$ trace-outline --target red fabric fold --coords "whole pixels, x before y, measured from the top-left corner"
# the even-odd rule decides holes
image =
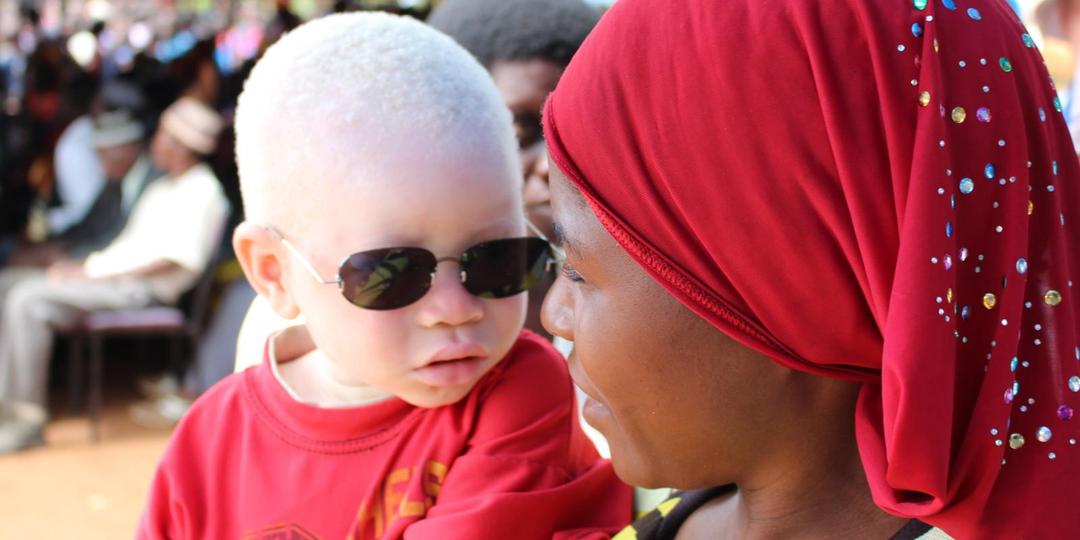
[[[552,160],[580,189],[607,230],[668,291],[723,332],[794,370],[864,382],[855,417],[860,452],[876,503],[887,512],[928,521],[959,538],[1067,538],[1080,536],[1080,452],[1080,419],[1066,419],[1080,404],[1080,361],[1073,269],[1080,269],[1078,163],[1048,75],[1033,41],[1005,3],[991,0],[947,1],[619,0],[584,44],[547,103],[544,122]]]

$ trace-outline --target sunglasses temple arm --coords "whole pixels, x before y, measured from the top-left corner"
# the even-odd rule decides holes
[[[565,252],[560,247],[555,245],[551,240],[547,238],[545,234],[534,224],[530,220],[526,219],[525,222],[528,229],[538,236],[537,237],[547,242],[550,249],[555,256],[555,260],[554,263],[556,266],[562,263],[565,259]],[[549,272],[552,268],[548,268]]]
[[[279,232],[272,227],[265,228],[284,246],[319,283],[324,284],[338,284],[338,279],[328,280],[324,279],[299,250],[295,247]]]
[[[539,228],[526,218],[525,223],[528,229],[535,234],[541,239],[547,241],[551,243],[550,241]]]

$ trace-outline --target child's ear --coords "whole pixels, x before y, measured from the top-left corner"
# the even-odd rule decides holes
[[[236,226],[233,236],[233,244],[234,252],[249,282],[258,294],[265,298],[276,313],[286,319],[293,319],[300,314],[299,308],[283,283],[282,262],[280,257],[289,256],[281,247],[280,242],[264,227],[245,221]]]

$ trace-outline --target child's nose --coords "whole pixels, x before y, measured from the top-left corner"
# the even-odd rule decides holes
[[[458,326],[478,322],[483,318],[484,313],[482,300],[468,292],[464,287],[460,265],[452,262],[439,265],[433,278],[431,288],[426,296],[421,299],[420,324],[425,327],[448,326]]]

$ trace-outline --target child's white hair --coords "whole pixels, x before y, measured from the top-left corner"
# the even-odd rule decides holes
[[[288,218],[311,189],[334,189],[340,182],[362,177],[364,169],[403,144],[421,145],[441,141],[456,149],[491,148],[506,161],[508,182],[521,180],[511,118],[486,70],[450,38],[414,19],[379,13],[354,13],[329,16],[301,25],[268,49],[249,75],[238,103],[235,120],[236,154],[246,219],[268,225]],[[412,147],[417,160],[437,149]],[[350,171],[349,178],[327,178],[331,171]]]

